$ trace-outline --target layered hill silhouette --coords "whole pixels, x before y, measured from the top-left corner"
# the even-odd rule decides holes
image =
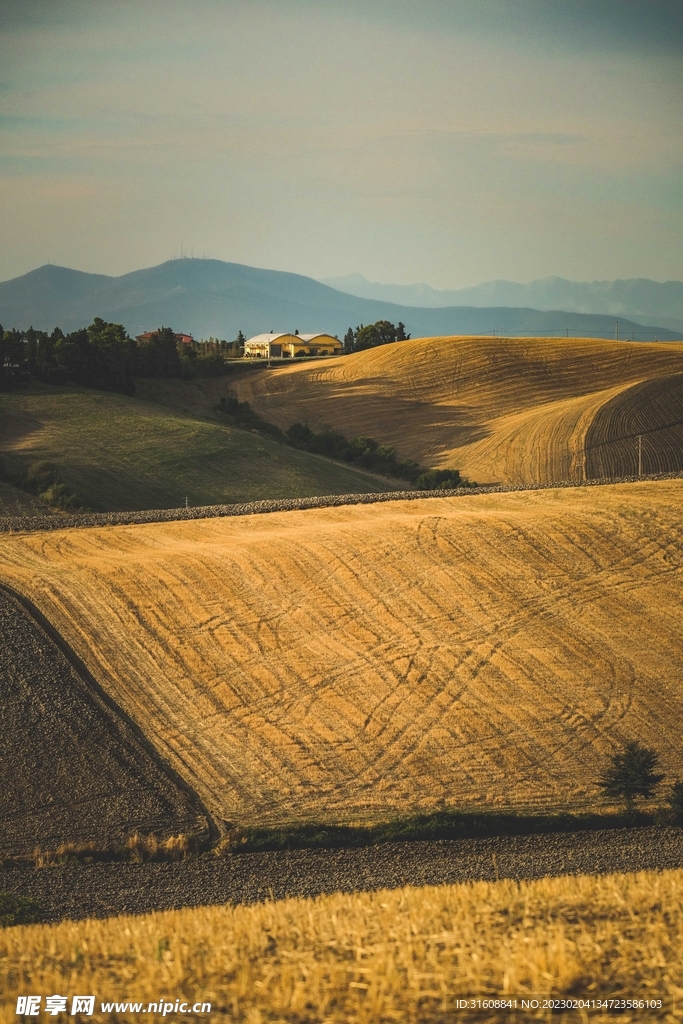
[[[419,307],[472,306],[485,307],[532,307],[539,310],[562,310],[574,312],[607,314],[678,331],[683,330],[683,281],[660,282],[643,278],[578,282],[554,276],[523,283],[505,280],[493,280],[470,287],[453,290],[438,290],[425,284],[397,285],[369,281],[359,273],[341,277],[322,279],[322,283],[357,296]]]
[[[547,483],[629,475],[638,473],[638,434],[641,439],[641,469],[645,473],[683,470],[683,344],[636,344],[595,339],[424,338],[317,363],[294,365],[241,379],[239,395],[282,429],[299,420],[318,430],[329,423],[349,436],[368,435],[395,447],[401,456],[428,466],[457,468],[476,481],[514,484]]]
[[[409,333],[416,336],[489,334],[542,335],[556,334],[583,337],[614,337],[614,316],[491,305],[490,309],[461,305],[445,308],[420,308],[352,296],[304,276],[212,260],[182,258],[115,278],[47,265],[0,285],[0,323],[7,328],[52,330],[56,325],[67,331],[84,326],[96,316],[123,324],[133,336],[165,324],[198,336],[232,339],[241,329],[247,336],[271,330],[327,331],[342,337],[348,328],[382,319],[404,323]],[[639,340],[672,340],[682,334],[624,319],[620,327],[623,336]]]

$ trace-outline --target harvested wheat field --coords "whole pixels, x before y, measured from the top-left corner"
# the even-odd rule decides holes
[[[636,474],[634,438],[643,422],[648,424],[649,440],[644,450],[643,473],[683,469],[683,344],[613,342],[599,339],[423,338],[313,364],[300,365],[240,378],[238,395],[283,429],[298,420],[318,429],[328,423],[350,436],[364,434],[394,446],[401,456],[431,467],[455,467],[475,481],[517,484],[554,482]],[[597,416],[600,421],[591,440],[585,438]],[[652,388],[643,390],[642,383],[652,381]],[[667,378],[678,375],[672,387]],[[600,415],[607,404],[611,412]],[[632,385],[642,386],[631,394]]]
[[[616,999],[636,1001],[636,1008],[618,1013],[621,1021],[680,1021],[683,1007],[683,870],[659,873],[566,877],[519,883],[504,881],[392,890],[265,903],[249,906],[204,908],[46,926],[25,926],[0,931],[0,978],[5,995],[0,1021],[15,1021],[16,996],[27,992],[96,994],[95,1021],[129,1021],[151,1004],[185,1002],[189,1009],[184,1019],[345,1024],[378,1024],[464,1020],[550,1020],[551,1014],[541,1006],[545,996],[580,1001]],[[455,1003],[466,997],[517,1000],[517,1013],[489,1008],[474,1015]],[[567,1016],[573,1020],[613,1021],[615,1014],[594,1009]],[[137,1001],[140,1007],[104,1010],[101,1003]],[[535,996],[541,1005],[537,1010],[522,1010],[522,1000]],[[190,1011],[200,1003],[211,1003],[211,1014]]]
[[[585,437],[586,463],[588,477],[600,477],[614,474],[622,476],[633,475],[637,468],[638,445],[637,438],[641,437],[641,454],[643,471],[652,473],[667,472],[678,460],[683,459],[683,372],[647,380],[617,394],[600,408],[591,423]]]
[[[634,736],[657,749],[668,777],[683,776],[683,643],[681,636],[683,555],[682,480],[596,487],[466,496],[218,519],[5,535],[0,538],[1,580],[29,596],[107,691],[194,789],[217,819],[240,823],[273,823],[304,819],[369,820],[434,806],[595,806],[595,780],[610,753]]]

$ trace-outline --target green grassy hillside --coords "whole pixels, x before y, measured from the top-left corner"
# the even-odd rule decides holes
[[[368,492],[392,489],[392,482],[362,470],[287,447],[250,432],[210,422],[134,398],[72,386],[37,386],[0,395],[0,456],[10,474],[25,474],[34,463],[46,461],[58,465],[60,478],[77,497],[80,505],[96,511],[119,511],[183,506],[187,495],[190,505],[199,505],[348,492]]]

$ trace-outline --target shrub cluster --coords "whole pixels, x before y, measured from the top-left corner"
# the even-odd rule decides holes
[[[20,896],[6,892],[0,892],[0,927],[7,927],[17,925],[31,924],[39,922],[42,916],[38,903],[30,897]]]
[[[458,470],[454,469],[448,469],[444,470],[430,470],[420,473],[415,482],[418,489],[423,490],[454,489],[464,485]]]
[[[284,433],[275,425],[262,418],[251,407],[249,402],[239,402],[236,397],[230,395],[221,397],[217,411],[225,421],[232,425],[264,434],[282,442],[286,439]]]
[[[59,467],[54,463],[47,461],[39,461],[32,464],[27,469],[18,463],[10,464],[7,459],[0,459],[0,478],[29,493],[37,495],[42,502],[50,508],[61,511],[77,511],[81,506],[78,497],[60,477]]]
[[[298,422],[291,425],[286,432],[286,440],[292,447],[330,457],[387,476],[415,483],[422,472],[421,468],[414,462],[400,460],[393,448],[379,444],[376,440],[365,436],[360,436],[350,440],[339,432],[331,428],[327,428],[316,434],[306,425]]]

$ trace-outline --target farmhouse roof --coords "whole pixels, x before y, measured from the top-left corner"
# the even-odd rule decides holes
[[[311,334],[302,334],[298,336],[304,341],[308,343],[315,340],[319,338],[329,338],[333,340],[337,340],[336,338],[327,332],[319,332]]]
[[[151,331],[147,331],[140,335],[136,336],[136,340],[140,342],[147,342],[152,338],[158,336],[159,332],[159,329]],[[184,343],[190,343],[195,340],[192,335],[181,332],[174,332],[174,335],[177,341],[181,341]]]
[[[289,332],[282,332],[278,333],[265,333],[257,335],[247,339],[247,343],[266,343],[275,341],[280,338],[294,336]]]

